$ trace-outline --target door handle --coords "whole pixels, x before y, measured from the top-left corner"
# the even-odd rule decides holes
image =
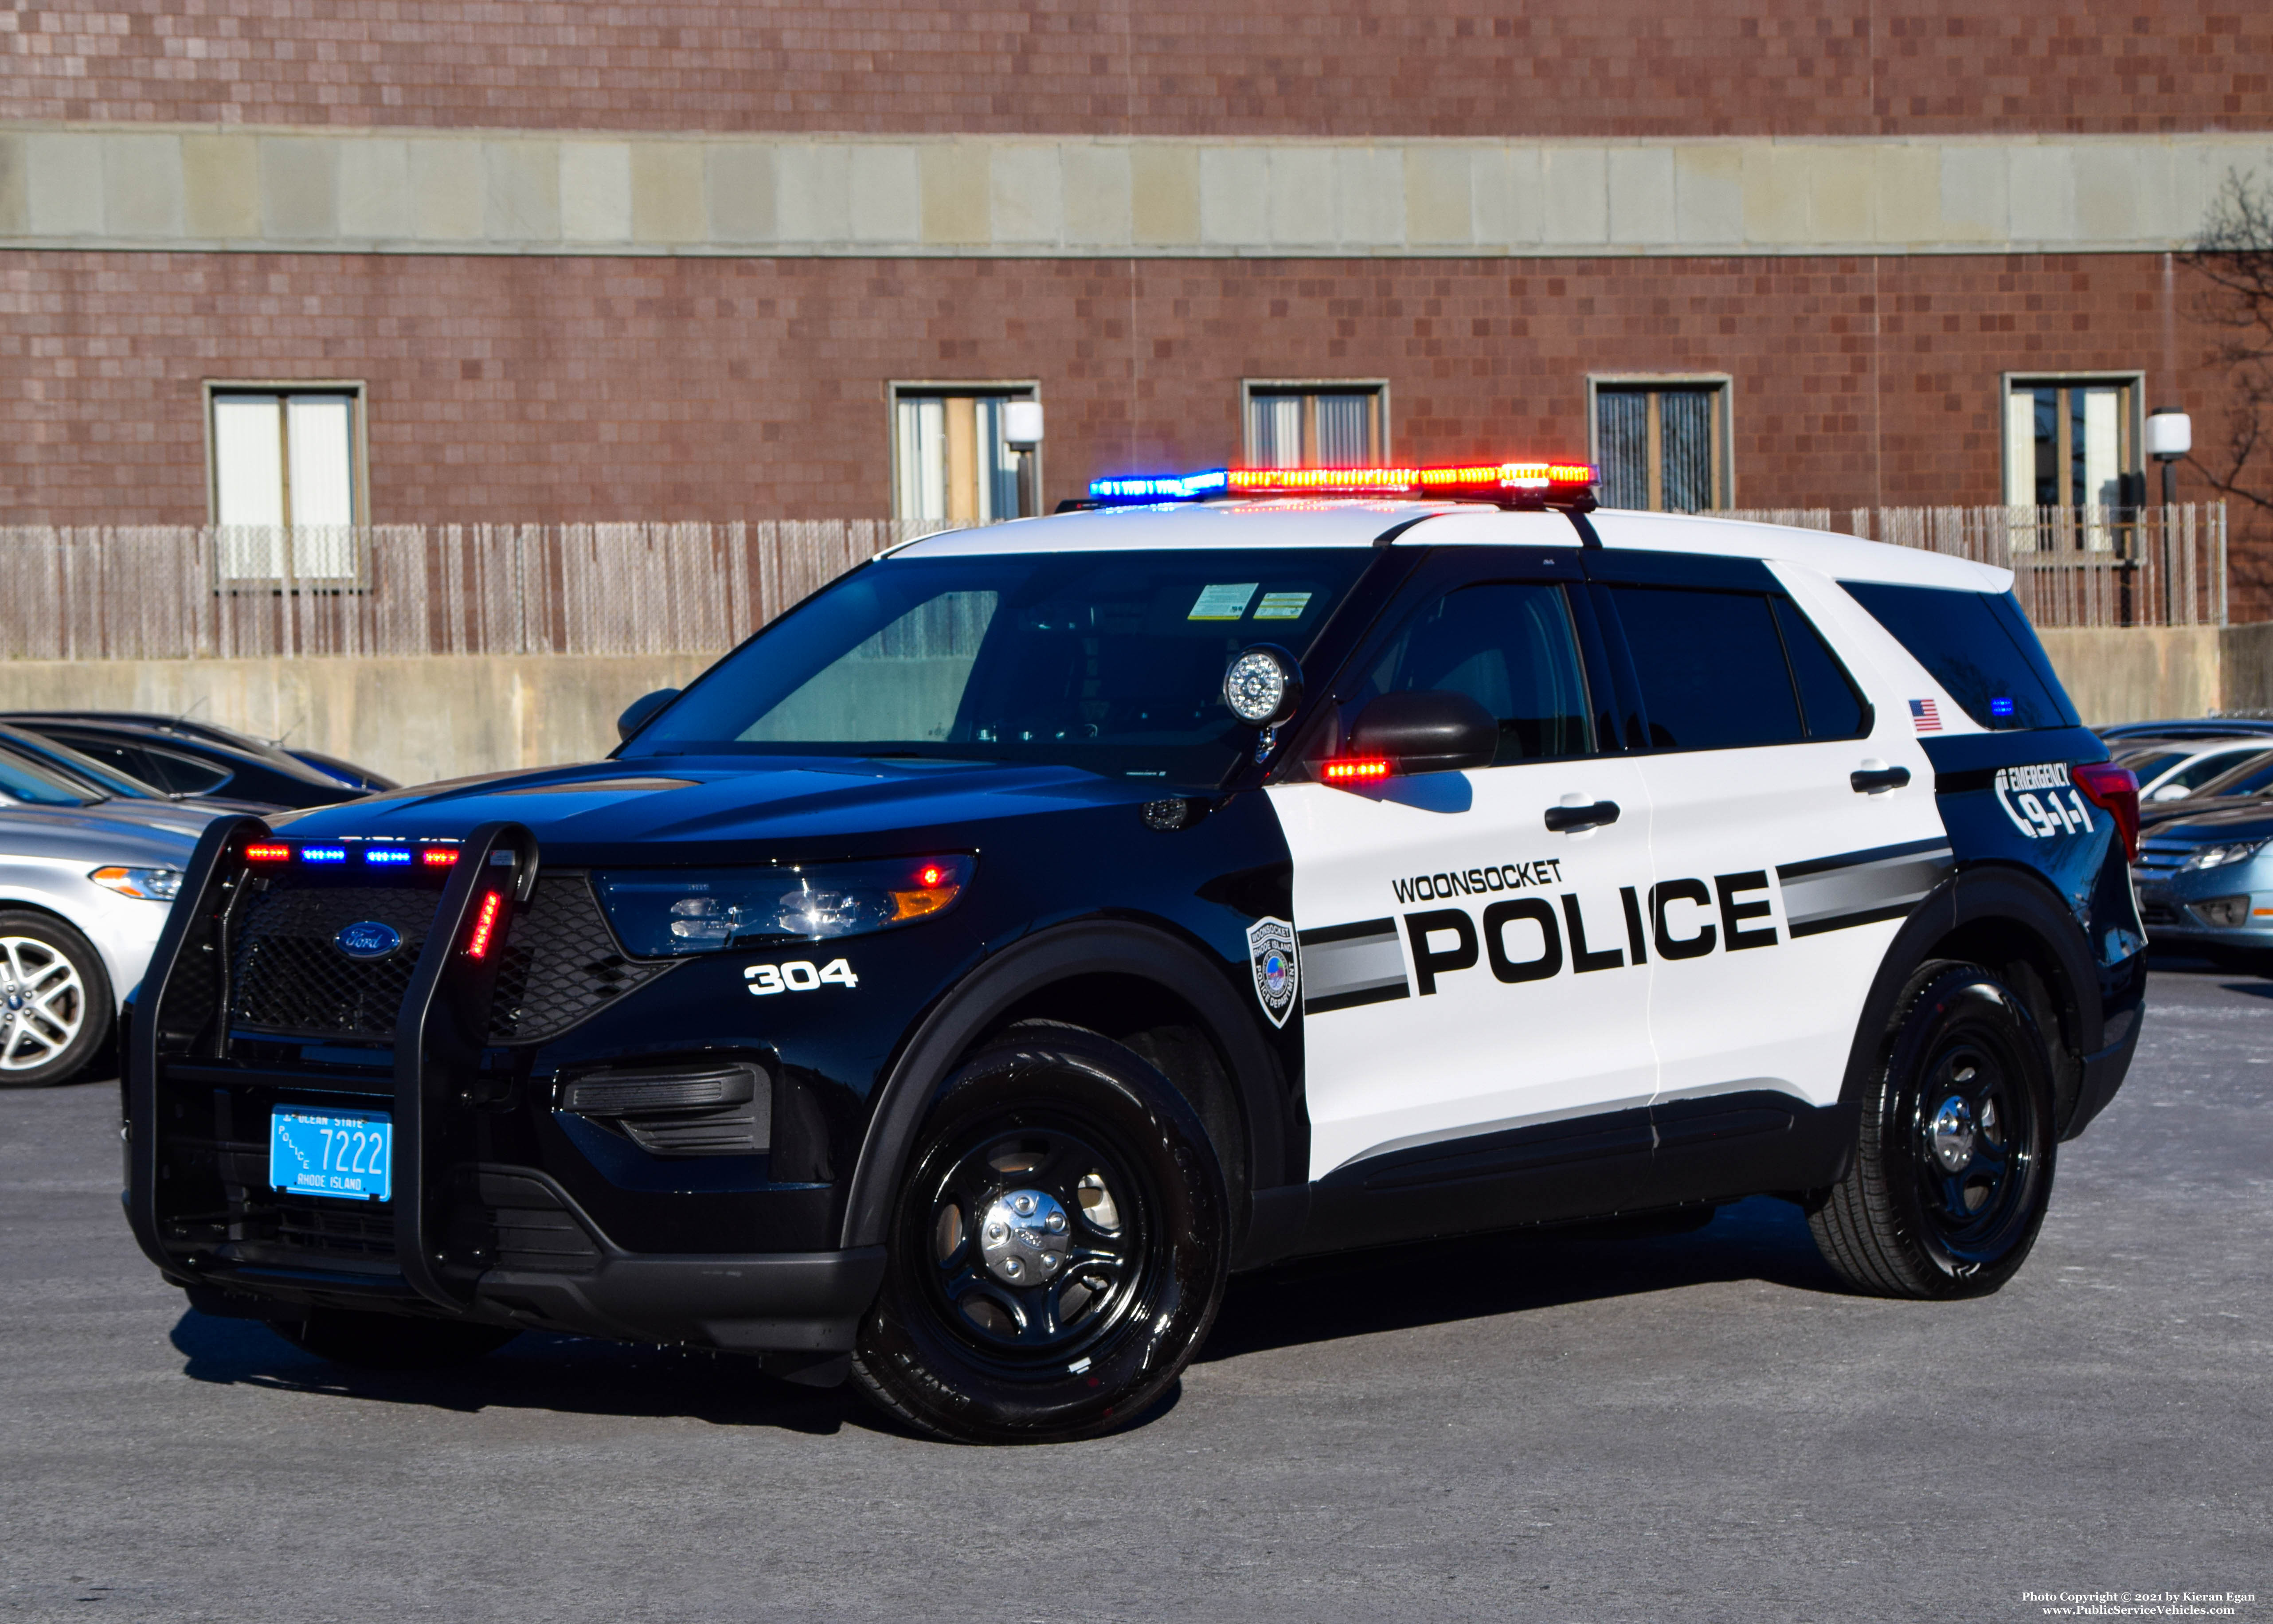
[[[1908,768],[1894,766],[1873,769],[1859,769],[1850,773],[1850,784],[1855,793],[1867,794],[1877,793],[1905,786],[1910,782],[1911,775]]]
[[[1616,823],[1620,816],[1620,808],[1615,801],[1599,801],[1591,804],[1552,806],[1545,809],[1545,827],[1551,832],[1576,832]]]

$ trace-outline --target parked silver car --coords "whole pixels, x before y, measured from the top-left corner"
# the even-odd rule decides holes
[[[99,799],[85,786],[11,755],[0,754],[0,1086],[33,1086],[68,1081],[102,1057],[110,1042],[123,1001],[140,980],[199,834],[221,809],[167,801]]]

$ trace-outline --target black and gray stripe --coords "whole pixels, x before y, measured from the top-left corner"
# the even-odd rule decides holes
[[[1410,988],[1395,920],[1383,918],[1302,931],[1298,934],[1306,1016],[1410,996]]]
[[[1776,872],[1782,895],[1789,936],[1793,938],[1907,916],[1954,868],[1954,855],[1946,837],[1820,858],[1779,867]]]

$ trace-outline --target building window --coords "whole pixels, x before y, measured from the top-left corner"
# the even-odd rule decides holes
[[[1244,464],[1255,468],[1360,467],[1381,464],[1387,460],[1387,385],[1380,380],[1243,381]]]
[[[2006,380],[2006,499],[2008,506],[2066,508],[2127,508],[2139,505],[2138,492],[2125,477],[2141,473],[2140,373],[2037,380],[2008,375]]]
[[[1013,445],[1006,435],[1006,404],[1037,398],[1033,384],[923,384],[893,385],[894,515],[899,519],[959,524],[979,524],[1035,515],[1039,510],[1038,447]]]
[[[221,533],[216,551],[218,574],[223,581],[335,580],[356,575],[355,527],[362,523],[359,387],[344,384],[293,387],[215,385],[209,387],[212,518]]]
[[[1734,483],[1730,455],[1730,380],[1723,375],[1700,378],[1590,379],[1592,457],[1602,473],[1601,499],[1606,507],[1671,512],[1696,512],[1733,507]]]

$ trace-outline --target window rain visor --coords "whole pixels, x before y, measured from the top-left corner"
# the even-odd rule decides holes
[[[1236,718],[1223,701],[1224,672],[1242,649],[1266,641],[1302,656],[1373,555],[1369,548],[1153,553],[1090,552],[878,560],[825,589],[722,661],[631,741],[624,756],[696,753],[914,756],[1071,766],[1111,776],[1212,788],[1252,747],[1257,730]]]

